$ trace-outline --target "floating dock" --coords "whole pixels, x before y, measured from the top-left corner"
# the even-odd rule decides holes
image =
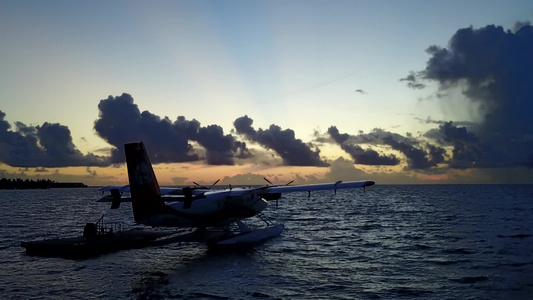
[[[131,230],[113,233],[109,232],[92,237],[82,237],[63,238],[26,242],[22,242],[21,246],[25,248],[28,255],[73,258],[87,258],[115,251],[139,248],[150,246],[152,242],[160,238],[173,234],[173,232],[147,231],[138,229]]]
[[[150,246],[153,241],[176,233],[171,231],[161,231],[137,229],[123,230],[123,223],[104,223],[104,215],[95,223],[87,223],[84,228],[83,232],[83,236],[42,240],[26,242],[22,242],[21,246],[25,248],[28,255],[71,258],[78,259],[86,258],[120,250],[140,248]]]
[[[165,245],[180,242],[195,242],[204,243],[211,249],[230,249],[247,248],[263,241],[280,235],[284,228],[282,224],[255,230],[249,230],[242,232],[235,232],[220,230],[212,230],[200,229],[186,233],[180,233],[173,231],[163,231],[136,229],[123,231],[121,226],[114,230],[117,226],[106,227],[102,217],[95,223],[87,223],[84,228],[83,236],[68,238],[60,238],[26,242],[22,242],[21,246],[25,248],[28,255],[82,259],[96,256],[115,251]]]

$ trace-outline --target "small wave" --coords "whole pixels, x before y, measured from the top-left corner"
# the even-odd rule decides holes
[[[468,276],[466,277],[457,278],[453,279],[449,279],[452,281],[463,284],[467,284],[479,282],[488,280],[488,277],[486,276],[474,276],[470,277]]]
[[[407,234],[407,235],[404,236],[404,238],[412,240],[420,240],[424,238],[421,236],[419,236]]]
[[[497,235],[497,237],[502,238],[517,238],[521,239],[530,237],[533,235],[527,234],[516,234],[514,235]]]
[[[363,230],[367,230],[380,229],[382,226],[379,224],[366,224],[359,227]]]
[[[433,293],[434,292],[430,291],[418,289],[407,287],[397,287],[399,288],[394,288],[388,291],[392,293],[402,296],[406,296],[413,297],[421,296]]]
[[[250,293],[250,296],[254,298],[271,298],[271,296],[263,293],[257,292],[254,292]]]
[[[510,237],[513,238],[524,238],[531,237],[531,235],[529,234],[519,234],[515,235],[511,235]]]
[[[191,299],[198,298],[204,298],[217,299],[219,300],[232,299],[224,296],[220,296],[206,293],[198,292],[197,292],[189,294],[187,298]]]
[[[324,284],[312,287],[308,290],[315,292],[330,292],[339,291],[347,289],[347,286],[338,284],[328,283],[329,284]]]
[[[428,245],[420,244],[415,244],[413,245],[401,246],[395,247],[391,247],[394,249],[410,251],[415,250],[425,250],[434,248]]]
[[[446,249],[442,250],[443,253],[452,254],[472,254],[476,252],[474,251],[462,248],[457,248],[455,249]]]
[[[381,242],[367,242],[361,246],[368,247],[381,247],[382,243],[381,245]]]
[[[29,226],[26,224],[6,224],[2,226],[6,229],[22,228],[25,228]]]
[[[78,271],[86,269],[87,266],[83,265],[80,266],[74,269],[74,271]]]
[[[511,263],[510,265],[513,267],[520,267],[530,264],[528,263]]]
[[[429,249],[434,248],[428,245],[420,244],[416,244],[413,246],[417,249]]]
[[[443,266],[456,264],[463,263],[468,263],[472,261],[468,260],[428,260],[428,262],[439,265],[443,265]]]

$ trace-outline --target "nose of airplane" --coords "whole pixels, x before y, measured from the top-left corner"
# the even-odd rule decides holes
[[[231,197],[227,203],[229,207],[231,207],[232,211],[239,214],[243,217],[251,217],[256,215],[264,210],[267,206],[267,202],[256,194],[248,194],[235,197]]]
[[[257,214],[263,211],[267,206],[267,202],[263,199],[259,197],[256,195],[257,198],[253,200],[256,200],[250,205],[250,209],[251,209]]]

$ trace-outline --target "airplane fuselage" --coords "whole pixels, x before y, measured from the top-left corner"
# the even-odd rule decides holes
[[[230,193],[213,193],[207,192],[201,197],[193,198],[189,208],[184,197],[164,197],[165,201],[173,201],[166,203],[159,213],[138,221],[138,223],[156,227],[158,226],[169,227],[201,227],[224,226],[238,220],[252,217],[263,211],[267,206],[267,202],[255,193],[244,194],[237,196],[230,196]]]

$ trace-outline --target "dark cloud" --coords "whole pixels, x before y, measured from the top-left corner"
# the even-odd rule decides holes
[[[409,75],[404,78],[401,78],[400,81],[406,81],[408,86],[409,87],[415,89],[422,89],[426,87],[426,85],[420,82],[418,77],[415,73],[411,71]]]
[[[396,156],[392,155],[380,155],[377,151],[370,149],[365,150],[361,147],[355,144],[352,144],[347,142],[350,137],[348,134],[340,134],[338,130],[335,126],[331,126],[328,130],[329,135],[334,139],[337,144],[353,158],[356,164],[371,165],[397,165],[401,162]]]
[[[87,166],[86,171],[89,175],[95,177],[93,176],[97,176],[97,174],[96,170],[91,170],[89,166],[88,168]]]
[[[461,169],[474,167],[479,168],[491,168],[507,166],[519,166],[519,163],[509,164],[511,158],[506,158],[503,151],[500,150],[501,145],[491,144],[480,140],[475,134],[471,132],[465,127],[459,127],[450,122],[446,122],[440,125],[438,129],[434,129],[426,132],[425,136],[444,146],[453,146],[452,157],[449,162],[449,167]]]
[[[243,135],[249,140],[260,144],[265,148],[274,150],[283,160],[284,165],[299,166],[328,166],[328,164],[320,159],[320,153],[319,149],[312,150],[313,145],[303,143],[300,139],[296,139],[293,130],[289,129],[282,130],[278,125],[272,125],[266,130],[261,129],[255,130],[252,126],[253,120],[247,116],[243,116],[234,120],[234,125],[236,132]]]
[[[384,139],[391,137],[397,141],[404,142],[413,143],[412,139],[410,139],[399,134],[390,132],[379,128],[375,128],[369,133],[365,133],[361,131],[356,135],[349,135],[349,142],[353,144],[362,144],[381,145],[385,145]]]
[[[435,120],[428,116],[426,119],[424,119],[416,117],[414,119],[419,121],[420,123],[427,124],[434,124],[441,125],[448,122],[452,122],[451,121],[437,120]],[[475,127],[478,126],[478,123],[476,123],[469,121],[453,121],[452,123],[457,126]]]
[[[519,21],[518,21],[514,24],[512,32],[515,33],[516,33],[523,27],[527,26],[531,26],[531,23],[528,21],[523,22]]]
[[[423,150],[416,147],[409,143],[395,140],[391,134],[383,139],[384,144],[391,146],[395,150],[399,151],[404,154],[407,160],[408,169],[414,169],[423,170],[428,169],[437,165],[437,162],[432,160],[428,158],[427,152]],[[432,146],[434,154],[437,154],[439,150],[443,154],[445,149],[437,150],[436,146]],[[440,157],[436,157],[439,161],[444,159]]]
[[[234,154],[240,158],[246,158],[250,157],[250,153],[247,149],[245,143],[237,141],[230,135],[224,135],[222,127],[215,125],[211,125],[199,129],[197,141],[207,150],[206,155],[207,163],[217,165],[224,164],[233,164],[233,158]]]
[[[429,144],[426,145],[429,151],[429,155],[431,164],[434,165],[438,164],[446,162],[445,161],[445,157],[446,153],[445,149]]]
[[[180,133],[189,139],[196,141],[206,149],[206,158],[208,163],[213,165],[234,164],[233,159],[234,157],[243,159],[251,157],[250,151],[246,148],[246,143],[238,141],[230,134],[224,136],[223,128],[217,125],[210,125],[206,127],[200,127],[200,123],[196,120],[187,121],[185,117],[179,116],[173,125],[174,130]]]
[[[533,28],[529,22],[518,22],[512,31],[496,26],[490,25],[477,29],[471,27],[459,29],[450,39],[448,47],[431,46],[426,50],[430,57],[425,68],[417,78],[438,82],[441,91],[457,88],[461,88],[465,97],[478,105],[481,114],[484,118],[477,128],[471,128],[471,131],[446,123],[439,128],[443,136],[454,143],[453,165],[464,167],[490,167],[519,166],[532,167],[533,124],[530,120],[533,110]],[[436,135],[434,130],[429,136]]]
[[[117,97],[110,96],[106,99],[101,100],[98,106],[100,111],[99,119],[95,121],[94,127],[98,135],[116,148],[111,151],[111,158],[114,163],[124,162],[125,158],[123,151],[123,145],[129,142],[142,140],[149,150],[152,162],[157,163],[163,163],[196,161],[201,158],[193,152],[193,147],[188,141],[195,141],[206,149],[205,155],[208,164],[217,165],[234,165],[234,157],[244,158],[250,155],[245,143],[237,141],[230,135],[224,135],[222,127],[215,125],[202,128],[197,120],[188,121],[185,117],[180,116],[172,123],[168,117],[162,118],[147,111],[140,112],[132,97],[125,93]]]
[[[407,133],[407,137],[380,129],[375,129],[371,132],[367,134],[361,132],[357,135],[340,134],[335,126],[331,126],[328,131],[331,137],[340,145],[342,149],[349,153],[357,163],[373,165],[396,165],[400,163],[400,159],[394,155],[387,156],[379,154],[373,149],[364,150],[357,144],[382,145],[386,145],[397,151],[401,152],[405,156],[407,164],[406,170],[424,170],[425,172],[437,166],[436,164],[445,163],[445,149],[428,143],[422,144]]]
[[[54,124],[46,122],[40,126],[27,126],[19,121],[15,123],[16,127],[15,131],[11,131],[11,125],[4,119],[6,114],[0,111],[0,161],[8,165],[18,167],[55,167],[78,166],[104,166],[109,164],[106,158],[90,154],[84,155],[76,148],[72,141],[71,133],[68,127],[56,123]]]

